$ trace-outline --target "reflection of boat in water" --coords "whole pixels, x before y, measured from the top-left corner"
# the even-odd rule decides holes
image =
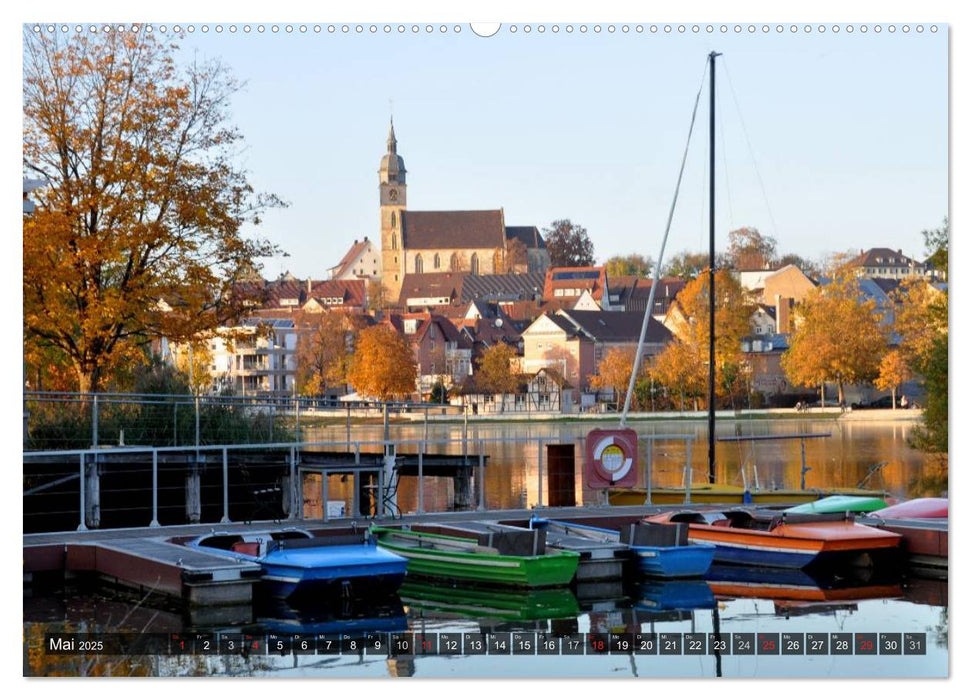
[[[222,532],[211,533],[187,542],[186,546],[204,551],[260,564],[263,569],[262,581],[267,585],[272,596],[286,598],[292,595],[324,590],[342,597],[380,596],[395,592],[403,579],[407,562],[402,558],[378,548],[365,531],[349,533],[335,533],[317,537],[305,530],[286,528],[272,531],[238,533]]]
[[[634,606],[636,610],[650,612],[679,610],[713,609],[716,603],[713,591],[706,581],[696,580],[662,581],[643,581],[636,590],[636,601]]]
[[[574,618],[581,612],[576,597],[568,588],[560,588],[529,590],[464,587],[454,587],[435,582],[418,580],[409,577],[399,591],[402,602],[411,609],[478,619],[493,619],[517,621],[566,618]]]
[[[677,522],[689,524],[689,541],[716,545],[715,561],[747,566],[790,568],[798,569],[808,567],[822,558],[839,559],[855,564],[871,563],[874,554],[898,550],[901,536],[855,523],[853,517],[842,514],[820,515],[793,514],[755,510],[736,509],[722,512],[685,510],[660,514],[644,519],[650,522]]]
[[[376,632],[398,632],[407,630],[407,619],[400,599],[396,595],[379,600],[355,602],[349,600],[317,606],[293,607],[288,602],[278,598],[268,600],[256,610],[257,622],[268,633],[291,634],[342,634]]]
[[[823,602],[897,598],[903,596],[903,590],[899,582],[889,579],[859,578],[815,575],[796,569],[763,568],[714,565],[705,578],[714,594],[721,597],[766,599],[777,601],[810,601]]]

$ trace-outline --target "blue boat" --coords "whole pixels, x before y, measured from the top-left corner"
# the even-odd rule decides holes
[[[377,547],[366,531],[315,536],[306,530],[290,528],[274,531],[252,531],[240,533],[219,532],[203,536],[186,543],[193,548],[260,564],[263,569],[262,580],[272,597],[287,598],[300,594],[322,594],[324,599],[365,598],[386,595],[396,592],[404,578],[407,560]]]
[[[620,531],[569,522],[534,518],[531,522],[532,527],[543,527],[565,534],[601,541],[618,542],[627,546],[636,558],[638,570],[648,576],[662,578],[689,578],[702,576],[710,567],[714,558],[715,546],[705,543],[692,544],[687,541],[687,526],[656,526],[657,524],[640,522],[631,524]]]
[[[647,580],[638,585],[634,607],[638,611],[648,612],[687,611],[699,609],[713,609],[716,605],[714,594],[707,582],[703,580],[669,581],[656,581]]]

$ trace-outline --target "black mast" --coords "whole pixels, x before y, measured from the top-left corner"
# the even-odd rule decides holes
[[[709,169],[710,212],[709,251],[709,364],[708,409],[708,480],[710,484],[715,484],[715,284],[715,58],[720,54],[713,51],[709,55],[709,60],[711,73],[710,84],[709,154],[710,158]]]

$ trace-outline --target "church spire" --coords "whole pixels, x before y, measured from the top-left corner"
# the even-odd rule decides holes
[[[396,154],[396,147],[397,143],[394,130],[393,119],[392,115],[390,122],[390,126],[387,143],[388,153],[391,154]]]

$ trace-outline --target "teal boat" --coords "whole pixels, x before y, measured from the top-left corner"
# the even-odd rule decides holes
[[[545,551],[545,537],[540,530],[530,534],[530,541],[504,533],[489,534],[486,540],[450,536],[432,532],[372,526],[370,530],[379,547],[407,559],[407,574],[448,580],[527,588],[539,588],[569,585],[575,575],[580,557],[578,553],[567,551]]]
[[[850,512],[855,513],[867,513],[888,507],[887,503],[880,497],[862,496],[833,495],[818,500],[802,504],[785,509],[786,513],[817,514],[825,514]]]

